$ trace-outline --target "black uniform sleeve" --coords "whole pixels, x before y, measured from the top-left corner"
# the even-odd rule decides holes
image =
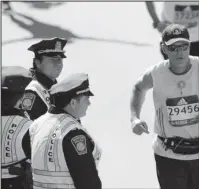
[[[36,119],[47,112],[47,107],[46,105],[36,92],[30,90],[26,90],[28,91],[25,91],[24,95],[23,95],[21,107],[22,111],[26,111],[28,114],[31,120],[35,120]]]
[[[22,162],[21,165],[23,168],[23,180],[24,188],[31,189],[33,189],[33,184],[32,175],[31,164],[26,161],[24,162]],[[27,158],[30,159],[31,159],[31,151],[30,140],[29,129],[24,136],[23,140],[22,141],[22,147]]]
[[[102,188],[101,183],[101,181],[98,175],[98,173],[92,153],[93,147],[93,145],[88,137],[83,130],[74,130],[72,131],[71,131],[64,137],[62,147],[63,145],[63,150],[66,162],[71,175],[75,185],[76,189],[100,189]]]
[[[25,154],[28,159],[31,159],[31,151],[30,140],[29,129],[24,136],[22,142],[22,147]]]

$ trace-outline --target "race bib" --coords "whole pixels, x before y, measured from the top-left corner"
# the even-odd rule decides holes
[[[199,19],[199,5],[187,5],[189,6],[183,5],[176,5],[175,8],[175,21],[179,22],[184,21],[185,23],[183,24],[186,24],[188,22],[192,23],[190,22],[196,21],[193,23],[197,24],[197,20]]]
[[[199,123],[199,100],[197,95],[193,95],[193,96],[180,97],[176,98],[170,98],[166,100],[167,111],[169,119],[169,122],[172,126],[176,127],[192,125],[198,123]]]

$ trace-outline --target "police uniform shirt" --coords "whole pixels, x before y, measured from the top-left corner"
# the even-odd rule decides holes
[[[36,119],[42,115],[47,112],[48,108],[44,101],[41,98],[35,91],[30,90],[26,90],[23,97],[22,104],[22,110],[26,111],[31,120],[32,120]],[[35,79],[42,85],[47,89],[50,89],[52,85],[53,85],[58,82],[57,81],[53,81],[46,76],[41,73],[37,72],[36,71],[34,78]],[[25,99],[29,99],[29,101],[31,104],[27,104],[26,106],[26,103]],[[28,105],[28,108],[27,106]]]
[[[31,154],[30,141],[29,131],[27,131],[24,136],[22,140],[22,147],[25,154],[28,160],[29,159],[31,158]],[[3,115],[2,118],[4,117]]]
[[[31,154],[30,141],[29,130],[28,132],[28,129],[24,136],[22,140],[22,147],[25,154],[28,160],[29,159],[31,158]],[[12,111],[12,114],[9,115],[11,116],[19,116],[23,117],[23,115],[20,111],[16,109],[12,109],[10,112],[10,114]],[[8,115],[6,114],[5,116],[3,113],[2,118],[6,116],[10,116]]]
[[[26,159],[31,159],[31,155],[30,138],[28,128],[24,135],[19,134],[17,137],[18,137],[19,141],[15,141],[16,143],[13,141],[16,136],[17,132],[21,129],[20,131],[24,132],[23,129],[27,128],[27,126],[33,121],[27,120],[29,119],[23,117],[21,113],[17,110],[12,110],[13,115],[3,115],[2,118],[2,124],[5,122],[4,128],[2,132],[2,149],[6,150],[2,152],[2,157],[1,167],[2,171],[2,187],[6,189],[7,188],[21,188],[24,180],[23,173],[24,167],[27,172],[27,164]],[[21,120],[19,124],[15,125],[15,121],[10,121],[12,120]]]
[[[64,137],[62,145],[65,158],[67,165],[75,185],[76,189],[101,189],[102,187],[101,181],[98,175],[98,173],[92,153],[94,148],[94,144],[90,136],[82,130],[78,129],[70,131],[65,137]],[[73,143],[71,142],[74,137],[76,137],[80,136],[80,135],[85,137],[86,141],[86,151],[84,155],[79,155],[75,148]],[[50,108],[49,112],[53,114],[56,114],[65,113],[63,110],[59,110],[54,107]]]

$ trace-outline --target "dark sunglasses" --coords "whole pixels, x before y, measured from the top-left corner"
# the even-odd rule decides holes
[[[190,44],[188,43],[184,43],[186,44],[178,45],[171,45],[167,46],[167,49],[172,52],[174,51],[177,52],[178,50],[182,50],[183,51],[187,50]]]

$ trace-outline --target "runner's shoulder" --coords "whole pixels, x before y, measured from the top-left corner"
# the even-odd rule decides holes
[[[149,67],[145,72],[145,73],[149,73],[158,72],[156,71],[160,72],[160,71],[165,69],[168,65],[169,60],[163,60]]]

